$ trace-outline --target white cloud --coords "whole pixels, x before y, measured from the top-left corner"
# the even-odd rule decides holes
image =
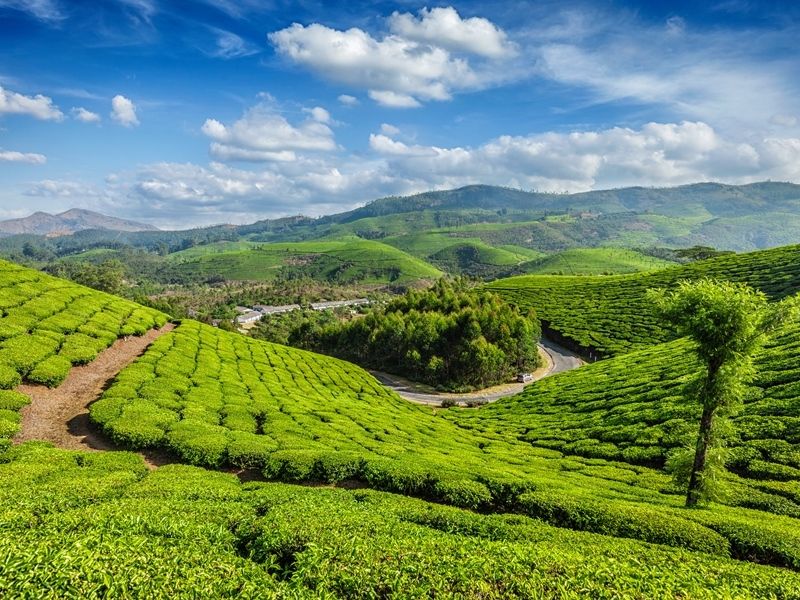
[[[393,108],[415,108],[421,106],[421,103],[417,101],[414,97],[408,94],[403,94],[387,90],[370,90],[368,93],[369,97],[382,106]]]
[[[54,105],[51,98],[38,94],[35,96],[27,96],[5,89],[0,85],[0,115],[5,114],[17,114],[28,115],[41,120],[62,120],[64,116],[57,106]]]
[[[96,123],[101,121],[100,115],[86,109],[82,107],[73,107],[71,111],[73,118],[79,121],[86,123]]]
[[[260,50],[236,34],[229,31],[216,28],[211,28],[216,34],[216,48],[210,54],[216,57],[226,59],[230,59],[254,55]]]
[[[269,38],[280,54],[328,79],[368,90],[370,97],[387,106],[398,107],[417,107],[421,101],[450,99],[453,90],[476,89],[488,83],[497,73],[477,73],[464,58],[454,58],[445,48],[423,44],[390,34],[379,41],[363,30],[356,28],[340,31],[318,24],[304,26],[296,23],[288,28],[269,34]]]
[[[431,9],[424,8],[420,10],[418,19],[409,13],[393,13],[389,20],[390,29],[393,33],[406,39],[425,43],[455,51],[466,52],[492,58],[500,58],[516,54],[516,47],[509,41],[505,32],[487,19],[478,17],[463,19],[453,7],[440,7]]]
[[[331,123],[331,117],[329,112],[325,109],[317,106],[310,109],[305,109],[305,112],[309,113],[312,119],[320,123],[328,124]]]
[[[120,95],[115,95],[112,100],[112,111],[110,115],[113,120],[126,127],[139,126],[139,121],[136,112],[136,107],[132,101],[124,96]]]
[[[400,129],[390,124],[386,123],[382,123],[380,128],[382,133],[389,136],[394,136],[400,133]]]
[[[340,103],[346,106],[350,107],[358,105],[360,103],[356,97],[346,94],[340,94],[337,99]]]
[[[57,23],[65,18],[57,3],[52,0],[0,0],[0,8],[6,8],[25,12],[36,18],[46,22]]]
[[[46,179],[35,183],[25,191],[25,195],[33,197],[64,198],[76,198],[81,199],[94,198],[100,196],[102,192],[93,186],[84,183],[66,180],[58,180]]]
[[[742,183],[765,179],[800,180],[800,140],[793,138],[766,138],[748,144],[721,137],[710,125],[700,122],[683,122],[678,124],[649,123],[638,129],[616,127],[604,130],[568,133],[549,133],[526,136],[501,136],[475,148],[461,147],[409,146],[383,135],[370,135],[370,148],[387,158],[388,170],[411,180],[426,180],[430,188],[450,184],[489,183],[555,191],[581,191],[631,185],[674,185],[711,180]]]
[[[241,119],[228,126],[215,119],[207,119],[202,127],[202,132],[213,141],[210,148],[212,156],[221,160],[268,161],[296,161],[296,151],[330,151],[336,149],[333,132],[327,124],[330,120],[330,114],[320,106],[309,110],[311,117],[296,125],[290,124],[272,105],[268,100],[247,110]]]
[[[19,162],[33,164],[42,164],[46,163],[46,158],[44,155],[36,153],[24,153],[16,151],[8,151],[0,149],[0,162]]]

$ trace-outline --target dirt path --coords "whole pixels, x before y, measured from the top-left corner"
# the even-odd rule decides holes
[[[489,403],[510,396],[520,393],[530,383],[556,373],[574,369],[585,363],[578,357],[562,347],[552,343],[548,340],[542,339],[538,349],[545,364],[534,372],[532,381],[528,383],[508,383],[464,394],[440,392],[429,386],[408,380],[398,376],[378,371],[372,371],[373,375],[382,383],[410,402],[429,405],[440,406],[443,400],[450,400],[463,407],[469,402]]]
[[[61,448],[75,450],[114,450],[118,448],[91,427],[89,420],[88,406],[99,397],[110,381],[126,366],[143,353],[150,344],[162,335],[174,329],[174,325],[169,323],[160,329],[150,330],[143,336],[120,339],[98,355],[96,359],[87,365],[73,367],[64,382],[56,388],[33,384],[23,384],[16,389],[30,396],[32,403],[22,409],[21,429],[13,443],[20,443],[31,440],[46,440]],[[162,462],[158,456],[147,454],[144,459],[151,467]]]

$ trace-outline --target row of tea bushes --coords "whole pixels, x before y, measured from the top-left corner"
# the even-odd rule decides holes
[[[141,335],[151,328],[160,327],[167,321],[167,315],[111,295],[100,292],[4,261],[0,261],[0,389],[10,389],[17,386],[23,379],[53,387],[61,383],[73,365],[90,363],[99,352],[109,346],[120,336]]]

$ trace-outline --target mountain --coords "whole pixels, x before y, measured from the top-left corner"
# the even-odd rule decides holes
[[[44,212],[37,212],[27,217],[23,218],[0,221],[0,236],[7,236],[21,234],[44,235],[49,236],[66,235],[85,230],[100,230],[134,232],[145,231],[154,231],[158,229],[151,225],[104,215],[96,212],[82,209],[71,209],[55,215]]]

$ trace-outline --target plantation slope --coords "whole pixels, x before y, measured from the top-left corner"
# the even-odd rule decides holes
[[[163,326],[168,317],[164,314],[131,302],[4,261],[0,261],[0,450],[19,432],[20,416],[17,411],[28,403],[27,397],[17,392],[5,392],[18,386],[23,380],[52,387],[59,385],[74,366],[88,363],[120,336],[141,335],[151,328]]]
[[[533,307],[552,336],[599,356],[611,356],[672,339],[675,334],[662,326],[645,296],[647,289],[669,287],[679,280],[711,277],[747,283],[763,291],[775,300],[800,291],[800,245],[779,248],[738,255],[728,255],[650,273],[615,276],[593,277],[520,276],[491,282],[487,287],[522,307]]]
[[[735,561],[723,557],[555,528],[525,517],[483,515],[399,496],[366,490],[324,489],[269,483],[242,484],[233,476],[180,465],[167,466],[148,473],[138,456],[125,453],[86,453],[62,451],[29,442],[3,456],[0,466],[0,597],[15,597],[267,598],[283,597],[302,598],[408,597],[477,598],[788,598],[800,595],[800,575],[791,571]]]
[[[435,279],[442,275],[441,271],[423,261],[387,244],[353,237],[339,240],[310,242],[253,244],[244,242],[212,244],[169,255],[169,260],[175,263],[178,271],[187,276],[217,276],[232,280],[270,280],[282,275],[301,275],[324,281],[344,283],[357,282],[369,283],[404,282],[421,279]]]
[[[565,454],[660,467],[671,450],[691,444],[696,436],[701,407],[684,398],[684,388],[698,369],[689,341],[679,340],[604,361],[533,383],[517,396],[505,399],[477,411],[452,413],[452,420],[472,430],[509,434],[536,447],[554,449]],[[733,419],[734,431],[728,468],[747,479],[747,488],[737,490],[743,496],[731,500],[745,506],[776,508],[785,502],[777,498],[766,498],[753,490],[776,494],[800,505],[800,363],[795,359],[800,349],[800,329],[798,325],[774,340],[756,356],[757,379],[747,395],[743,412]],[[800,514],[796,506],[784,508],[792,514]]]
[[[600,275],[633,273],[645,271],[653,271],[675,266],[675,263],[645,255],[635,251],[622,248],[575,248],[523,263],[518,268],[519,272],[529,274],[586,275]]]
[[[736,480],[738,493],[730,504],[757,507],[780,515],[721,505],[705,511],[682,510],[682,493],[671,488],[669,476],[646,466],[579,456],[567,446],[560,451],[533,445],[513,422],[495,426],[497,411],[469,413],[437,410],[409,404],[387,390],[361,368],[336,359],[255,340],[188,321],[155,342],[140,359],[121,372],[102,398],[91,407],[91,417],[115,442],[135,448],[164,448],[189,464],[258,469],[270,480],[339,482],[352,479],[372,487],[472,509],[523,513],[556,525],[800,569],[800,520],[800,505],[783,484]]]

